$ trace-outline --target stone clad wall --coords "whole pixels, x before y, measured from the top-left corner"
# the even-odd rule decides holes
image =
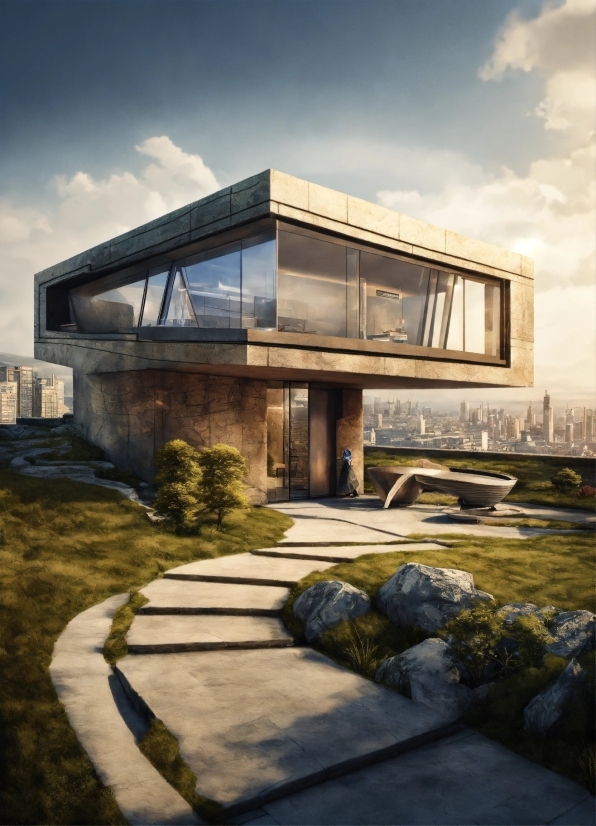
[[[198,449],[223,442],[237,447],[247,461],[249,468],[247,483],[266,493],[266,382],[169,371],[140,370],[86,375],[75,372],[75,420],[86,439],[104,449],[110,460],[120,468],[131,470],[148,482],[155,475],[152,463],[155,452],[170,439],[181,438]]]
[[[352,452],[352,465],[359,482],[359,492],[363,493],[364,475],[363,430],[363,412],[362,391],[357,389],[343,389],[342,394],[342,401],[343,413],[342,418],[337,420],[336,431],[336,442],[338,458],[342,456],[343,451],[347,446]]]

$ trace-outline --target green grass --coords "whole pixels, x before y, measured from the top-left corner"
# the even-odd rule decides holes
[[[205,524],[198,537],[181,537],[149,522],[143,509],[109,489],[63,480],[42,480],[18,475],[7,469],[0,469],[0,822],[6,824],[108,824],[125,822],[110,791],[101,785],[86,754],[80,746],[53,689],[48,671],[54,643],[68,622],[80,612],[114,594],[136,590],[171,567],[197,559],[210,558],[274,544],[292,522],[288,517],[268,509],[253,509],[237,512],[228,518],[224,534],[216,531],[214,524]]]
[[[499,538],[475,538],[463,534],[435,538],[460,541],[453,547],[438,551],[404,552],[362,556],[355,563],[344,563],[309,575],[295,586],[283,611],[283,620],[298,642],[304,643],[303,625],[293,614],[292,607],[297,597],[316,581],[342,580],[364,590],[373,601],[378,590],[404,562],[417,562],[436,567],[459,568],[473,573],[476,587],[493,594],[498,603],[532,602],[538,605],[554,605],[566,610],[583,609],[594,611],[594,537],[581,535],[542,536],[524,540],[507,540]],[[547,686],[565,667],[565,660],[548,656],[541,668],[527,669],[495,685],[486,703],[469,712],[467,722],[482,732],[528,758],[579,781],[590,790],[590,768],[594,762],[592,701],[580,704],[570,712],[566,730],[546,739],[523,732],[523,709],[534,695]],[[323,634],[315,647],[340,664],[371,680],[384,658],[399,654],[430,635],[419,628],[398,628],[374,608],[370,614],[340,623]],[[593,673],[593,653],[580,658],[589,673]]]
[[[160,719],[154,718],[147,733],[140,744],[140,750],[154,766],[204,820],[210,824],[222,823],[221,805],[216,802],[196,793],[197,778],[180,754],[178,741],[169,731]]]
[[[110,665],[114,665],[118,659],[125,657],[128,653],[128,648],[126,640],[126,636],[132,624],[138,609],[148,602],[147,598],[140,592],[136,591],[131,594],[128,602],[120,607],[114,614],[109,635],[106,639],[103,651],[104,657]]]
[[[374,466],[409,465],[423,458],[453,468],[467,468],[505,473],[515,476],[518,480],[511,493],[505,498],[504,502],[524,502],[531,504],[571,508],[594,511],[594,501],[589,498],[582,498],[573,493],[559,493],[553,487],[549,479],[559,470],[567,466],[581,475],[584,484],[594,485],[595,464],[593,460],[570,457],[505,454],[482,454],[460,451],[435,451],[431,450],[411,451],[394,451],[365,448],[365,467]],[[424,493],[418,501],[435,504],[455,504],[456,499],[442,494]],[[369,481],[365,479],[365,492],[373,493],[374,489]]]

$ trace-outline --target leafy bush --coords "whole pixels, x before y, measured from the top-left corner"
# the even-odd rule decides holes
[[[539,666],[544,656],[546,644],[552,640],[543,623],[535,616],[520,616],[510,625],[505,624],[505,614],[499,613],[496,606],[485,603],[479,603],[461,613],[447,624],[441,633],[449,643],[455,658],[464,670],[464,677],[471,685],[476,686],[504,677],[521,666]]]
[[[578,497],[583,498],[596,498],[596,487],[589,485],[584,485],[579,488],[577,493]]]
[[[170,519],[179,531],[190,531],[196,528],[196,520],[199,507],[199,487],[201,476],[198,451],[184,441],[178,439],[166,443],[157,453],[154,460],[157,471],[155,482],[158,488],[158,493],[154,503],[154,508],[157,513]]]
[[[243,481],[247,471],[246,461],[237,449],[225,444],[219,443],[210,448],[205,448],[198,456],[198,462],[202,475],[197,487],[199,501],[206,511],[215,514],[217,518],[217,529],[221,532],[223,518],[233,510],[247,506],[248,502],[243,492],[245,487]]]
[[[579,489],[582,483],[582,479],[580,475],[571,469],[566,467],[554,474],[551,478],[551,482],[554,488],[559,492],[571,492]]]

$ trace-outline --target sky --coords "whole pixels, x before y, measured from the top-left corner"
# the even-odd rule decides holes
[[[490,391],[501,399],[539,398],[547,387],[555,398],[594,400],[596,376],[595,204],[596,0],[491,0],[177,0],[0,0],[0,352],[33,355],[33,273],[269,166],[531,256],[536,266],[536,390]]]

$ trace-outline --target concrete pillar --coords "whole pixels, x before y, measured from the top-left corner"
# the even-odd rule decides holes
[[[353,461],[353,468],[359,483],[359,492],[363,493],[364,475],[363,430],[363,413],[362,390],[356,389],[343,389],[342,394],[342,417],[337,420],[336,433],[336,443],[339,459],[347,446],[352,451]]]

